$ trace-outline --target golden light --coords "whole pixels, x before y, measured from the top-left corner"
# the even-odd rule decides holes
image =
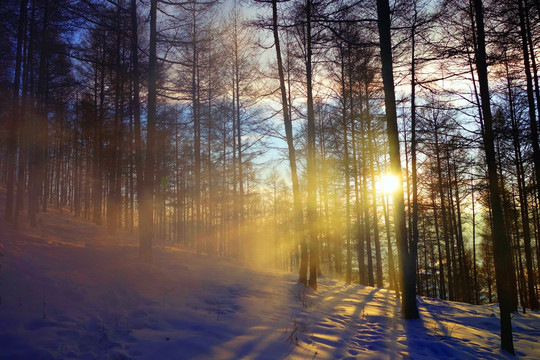
[[[381,189],[383,193],[388,195],[393,193],[397,190],[400,185],[400,183],[398,179],[395,175],[389,174],[384,174],[380,176],[380,183]]]

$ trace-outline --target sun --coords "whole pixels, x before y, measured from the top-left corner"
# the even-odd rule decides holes
[[[380,176],[380,184],[382,192],[387,195],[392,194],[397,190],[400,183],[398,179],[399,178],[394,175],[390,174],[384,174]]]

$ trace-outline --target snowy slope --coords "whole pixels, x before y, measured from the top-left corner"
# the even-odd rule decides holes
[[[436,359],[488,359],[513,358],[500,352],[498,309],[495,305],[475,306],[419,297],[422,321],[404,323],[400,318],[394,292],[361,286],[347,286],[343,282],[322,278],[316,295],[295,285],[295,274],[251,268],[233,260],[194,254],[165,244],[156,246],[153,265],[138,262],[136,237],[123,232],[113,237],[106,234],[105,229],[50,210],[35,229],[23,228],[17,231],[0,220],[0,297],[0,359],[240,359],[336,359],[340,358],[381,359]],[[529,312],[525,315],[516,314],[513,323],[518,359],[540,359],[540,314]]]

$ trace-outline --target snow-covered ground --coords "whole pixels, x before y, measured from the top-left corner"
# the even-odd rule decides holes
[[[418,298],[422,321],[405,322],[401,319],[394,292],[368,287],[347,285],[340,281],[321,278],[318,293],[305,291],[295,283],[296,275],[278,271],[258,269],[230,259],[199,255],[164,244],[155,246],[154,261],[150,265],[139,262],[136,236],[121,232],[109,237],[103,227],[88,224],[65,213],[60,216],[56,210],[42,216],[37,228],[24,227],[17,231],[0,219],[0,320],[0,359],[309,359],[489,359],[514,358],[499,351],[499,322],[497,305],[477,306],[425,298]],[[513,325],[517,357],[521,359],[540,359],[540,313],[515,314]]]

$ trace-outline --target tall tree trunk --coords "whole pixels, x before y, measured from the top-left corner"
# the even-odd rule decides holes
[[[503,217],[495,154],[493,124],[490,102],[486,56],[486,50],[482,0],[474,0],[478,45],[476,49],[476,66],[478,75],[484,120],[484,148],[488,169],[488,178],[490,194],[490,203],[493,217],[492,226],[492,236],[498,298],[500,305],[501,329],[501,348],[514,355],[514,350],[512,338],[511,313],[511,302],[512,286],[510,282],[510,274],[512,270],[511,247],[506,235],[505,223]]]
[[[382,260],[378,219],[376,188],[374,156],[375,151],[374,130],[371,126],[372,124],[372,119],[370,111],[368,85],[367,80],[364,87],[365,91],[366,110],[367,130],[367,149],[369,156],[369,165],[371,169],[370,176],[371,174],[372,198],[373,220],[374,239],[376,260],[376,285],[379,289],[383,287],[383,281]]]
[[[462,268],[462,274],[461,283],[463,287],[463,292],[465,297],[464,300],[468,302],[472,302],[470,287],[468,285],[470,282],[470,276],[468,260],[466,254],[464,241],[463,236],[462,224],[461,205],[461,199],[459,193],[458,181],[457,172],[457,165],[454,159],[453,169],[454,167],[454,182],[456,201],[456,211],[457,221],[456,225],[458,229],[458,235],[457,239],[458,243],[458,250],[459,258],[461,263],[460,265]]]
[[[355,205],[357,241],[357,256],[359,276],[359,283],[363,285],[367,285],[366,277],[365,254],[365,243],[362,218],[362,210],[360,204],[361,200],[360,195],[360,191],[358,163],[356,139],[358,137],[356,132],[353,108],[351,106],[350,116],[352,147],[352,158],[354,178]],[[350,104],[353,104],[352,89],[352,80],[350,80]],[[361,114],[362,109],[360,109]]]
[[[140,92],[140,75],[138,55],[138,23],[137,0],[131,0],[130,9],[131,31],[131,55],[133,86],[132,104],[133,110],[133,120],[135,161],[135,172],[137,180],[136,184],[137,200],[139,207],[139,218],[140,216],[140,209],[144,186],[143,171],[142,136],[141,133],[141,115]],[[138,222],[140,227],[140,219]]]
[[[540,116],[540,86],[538,74],[538,69],[536,61],[535,50],[534,42],[533,41],[531,32],[530,15],[528,10],[528,4],[526,0],[525,0],[525,13],[526,27],[527,37],[531,61],[532,72],[534,84],[534,90],[538,115]],[[539,0],[534,0],[537,2]]]
[[[476,225],[475,200],[474,183],[471,175],[471,193],[472,215],[472,234],[473,256],[473,269],[474,291],[475,300],[474,304],[478,305],[480,303],[479,296],[479,292],[477,272],[476,251]]]
[[[414,2],[414,20],[411,32],[411,163],[412,201],[412,208],[411,231],[412,237],[409,242],[409,246],[413,256],[416,260],[417,255],[416,255],[419,237],[418,228],[418,197],[417,174],[417,149],[416,126],[416,71],[415,52],[416,40],[415,36],[417,20],[417,15],[416,2]]]
[[[365,121],[361,121],[360,126],[360,133],[362,145],[362,196],[363,220],[363,235],[366,245],[367,258],[368,262],[367,284],[370,286],[375,286],[374,276],[373,259],[373,255],[371,243],[371,236],[369,212],[369,206],[367,186],[368,171],[367,166],[367,162],[368,158],[367,153],[367,135],[365,129],[365,124],[370,115],[366,113]]]
[[[39,209],[39,177],[38,172],[40,151],[39,153],[40,132],[31,131],[30,129],[39,129],[41,104],[38,105],[39,107],[37,116],[25,116],[25,112],[34,107],[32,102],[28,98],[33,96],[32,86],[29,84],[34,82],[33,58],[34,38],[36,31],[35,8],[36,4],[33,1],[30,22],[30,29],[28,43],[27,62],[27,66],[25,70],[26,76],[23,76],[23,121],[26,126],[26,131],[21,135],[28,138],[27,148],[28,164],[28,197],[27,201],[28,215],[30,222],[30,226],[35,227],[37,224],[37,213]],[[42,85],[43,78],[42,74],[44,63],[44,50],[41,53],[39,72],[39,90],[43,90]],[[24,192],[24,185],[17,192],[17,197],[21,196],[20,201],[18,198],[17,205],[22,202],[22,195]],[[44,17],[44,33],[46,33],[47,10],[45,10]],[[45,34],[41,40],[46,40]],[[57,160],[60,164],[61,157]],[[16,209],[16,217],[18,212]]]
[[[433,189],[431,192],[431,201],[433,209],[434,223],[436,235],[437,247],[438,253],[439,275],[439,297],[444,300],[446,300],[446,293],[445,280],[443,260],[442,249],[441,249],[439,229],[438,214],[435,198],[436,198],[435,190]]]
[[[525,247],[526,264],[528,280],[528,286],[529,304],[532,310],[537,310],[537,303],[535,287],[535,276],[532,266],[532,258],[531,239],[530,224],[525,180],[524,177],[523,161],[521,152],[519,136],[520,134],[515,115],[513,94],[511,88],[511,82],[508,65],[508,62],[505,61],[505,65],[507,80],[507,86],[509,101],[509,107],[512,130],[513,143],[514,149],[514,160],[516,168],[516,173],[518,189],[524,243]]]
[[[505,177],[503,176],[502,165],[502,153],[500,147],[501,139],[496,139],[495,145],[499,182],[499,186],[501,190],[501,203],[504,222],[505,220],[505,229],[507,230],[506,237],[508,239],[510,248],[514,248],[513,242],[512,223],[514,214],[511,205],[511,201],[508,197],[508,192],[504,191],[505,187]],[[511,279],[509,281],[512,290],[511,299],[512,297],[511,310],[512,312],[517,311],[519,303],[517,286],[518,282],[518,278],[516,276],[517,268],[515,267],[514,256],[509,256],[512,262],[509,269],[512,269],[511,275]]]
[[[523,264],[522,257],[522,250],[519,236],[518,213],[515,198],[515,187],[512,183],[511,202],[507,205],[512,208],[509,209],[513,222],[513,234],[509,236],[513,241],[512,247],[514,251],[512,253],[515,266],[515,282],[517,285],[519,298],[524,314],[526,313],[526,308],[529,306],[527,297]]]
[[[239,256],[242,256],[242,251],[245,251],[243,241],[243,229],[242,231],[245,216],[244,191],[244,181],[242,151],[242,137],[241,120],[240,97],[240,68],[239,59],[238,30],[237,18],[235,16],[234,23],[234,84],[236,92],[235,100],[236,102],[236,123],[237,147],[238,155],[237,159],[238,171],[238,215],[239,237]]]
[[[392,242],[391,239],[391,235],[389,215],[389,201],[385,201],[385,195],[383,194],[381,198],[382,202],[385,227],[387,242],[388,264],[389,281],[390,289],[395,290],[396,294],[396,298],[399,298],[399,284],[396,273]],[[380,175],[381,171],[380,166],[377,160],[377,171]],[[375,141],[373,145],[375,147]]]
[[[445,154],[446,152],[446,180],[447,184],[448,212],[449,240],[450,240],[451,260],[453,272],[453,278],[454,300],[463,301],[461,296],[463,289],[460,283],[461,269],[458,265],[458,262],[456,258],[456,244],[458,241],[458,234],[456,223],[454,200],[452,186],[452,180],[450,168],[450,154],[448,141],[446,141]]]
[[[33,82],[33,57],[35,29],[36,19],[35,21],[36,2],[31,2],[31,12],[26,27],[29,27],[28,36],[25,35],[23,47],[24,49],[22,64],[23,68],[22,75],[22,98],[18,116],[19,122],[17,135],[19,144],[19,164],[17,174],[17,189],[13,222],[17,228],[19,216],[24,207],[24,196],[26,188],[27,180],[30,188],[35,177],[35,167],[33,161],[34,147],[37,140],[35,131],[29,131],[36,125],[34,117],[27,116],[33,106],[32,98],[30,82]],[[32,227],[36,225],[32,221],[32,215],[30,209],[28,212]]]
[[[316,188],[316,159],[315,136],[315,124],[313,102],[312,75],[312,13],[312,0],[306,0],[306,18],[307,48],[306,71],[307,95],[307,186],[308,190],[307,203],[307,219],[309,231],[310,249],[309,254],[310,268],[308,285],[317,291],[317,282],[318,244],[316,224]]]
[[[198,253],[202,250],[201,221],[201,131],[199,93],[198,85],[199,87],[198,65],[199,57],[197,20],[196,11],[192,11],[192,49],[193,53],[192,58],[192,85],[191,93],[192,101],[193,131],[194,153],[194,178],[195,182],[194,193],[195,206],[194,217],[194,236],[195,246]]]
[[[5,212],[4,216],[6,221],[10,222],[14,221],[14,194],[15,176],[17,157],[17,137],[20,112],[20,84],[22,61],[22,50],[25,37],[25,27],[27,15],[28,0],[20,0],[19,14],[17,35],[16,56],[13,86],[13,100],[12,117],[9,123],[8,132],[7,157],[7,187],[5,208]]]
[[[463,237],[461,207],[461,201],[458,184],[457,165],[454,157],[450,171],[453,170],[453,180],[455,195],[455,211],[453,211],[454,215],[454,226],[456,229],[456,241],[457,245],[460,274],[459,282],[461,289],[461,301],[471,302],[469,282],[469,267],[465,252],[465,247]],[[448,177],[452,176],[450,173]]]
[[[347,107],[346,108],[347,101],[347,95],[345,83],[345,68],[344,49],[340,47],[341,63],[341,68],[342,106],[342,120],[343,134],[344,156],[345,184],[345,189],[346,203],[345,207],[346,213],[345,225],[346,235],[346,259],[347,263],[346,268],[346,281],[349,285],[352,280],[352,271],[351,238],[350,215],[350,166],[349,149]],[[350,111],[352,111],[351,107]]]
[[[30,216],[30,222],[31,226],[37,226],[37,214],[39,211],[39,199],[43,189],[44,178],[46,177],[45,168],[45,157],[47,146],[48,121],[47,116],[48,80],[48,56],[47,54],[49,10],[49,2],[46,0],[43,5],[44,6],[41,45],[38,86],[38,113],[35,122],[35,128],[37,132],[35,136],[35,141],[32,147],[32,159],[33,175],[29,185],[28,211]],[[64,139],[62,139],[62,146],[64,146]]]
[[[403,295],[402,304],[402,311],[405,319],[414,319],[419,318],[416,300],[415,249],[409,249],[407,238],[407,233],[404,200],[403,195],[401,165],[399,143],[399,132],[397,124],[397,116],[395,98],[392,56],[390,9],[388,0],[377,0],[378,27],[379,29],[382,71],[385,100],[386,115],[390,154],[390,166],[392,175],[397,177],[400,185],[394,194],[394,217],[396,238],[398,246],[401,272],[401,282]]]
[[[121,116],[120,100],[121,96],[121,9],[120,4],[117,4],[116,29],[116,44],[114,73],[115,79],[114,89],[115,93],[114,108],[114,120],[112,138],[110,142],[110,157],[108,169],[109,174],[109,190],[107,198],[107,229],[109,234],[115,234],[118,223],[120,201],[120,195],[118,191],[118,183],[120,180],[118,176],[119,164],[119,155]]]
[[[301,253],[299,275],[299,282],[307,286],[307,245],[303,231],[303,215],[302,204],[296,165],[296,154],[293,141],[292,123],[289,114],[289,107],[287,93],[285,85],[285,81],[278,28],[277,5],[277,0],[272,0],[272,27],[275,45],[280,87],[283,116],[287,143],[289,164],[291,171],[291,178],[293,194],[293,205],[295,233],[295,237],[300,239],[300,248]]]
[[[153,226],[153,211],[154,205],[153,194],[154,190],[155,142],[156,114],[157,88],[157,31],[156,27],[157,21],[157,6],[158,0],[151,0],[150,5],[150,32],[149,55],[148,78],[148,93],[147,136],[147,142],[143,193],[140,206],[140,234],[139,255],[144,261],[149,262],[152,260],[152,243],[154,235]]]
[[[438,185],[439,194],[440,200],[441,214],[443,226],[443,240],[445,247],[448,282],[448,293],[450,302],[454,300],[454,288],[453,273],[451,257],[450,241],[449,237],[448,220],[442,177],[442,168],[440,156],[441,151],[439,143],[438,124],[435,122],[435,145],[437,169]]]
[[[359,276],[359,283],[363,285],[367,284],[366,278],[365,255],[365,236],[363,228],[362,215],[362,209],[360,205],[361,200],[360,195],[359,163],[358,159],[357,142],[356,122],[357,120],[356,116],[357,114],[354,105],[354,99],[353,94],[354,90],[353,73],[354,72],[351,59],[352,53],[352,47],[349,43],[347,52],[348,60],[348,72],[349,104],[350,108],[349,113],[349,119],[351,128],[352,152],[352,158],[354,178],[355,205],[357,241],[357,256]],[[358,113],[362,113],[363,102],[359,102],[359,106]]]
[[[92,191],[93,199],[93,223],[100,225],[102,221],[102,194],[103,188],[102,184],[103,142],[104,107],[105,89],[105,58],[106,54],[105,43],[105,34],[102,34],[102,44],[100,64],[99,95],[99,110],[98,112],[97,87],[97,70],[96,68],[95,85],[95,105],[97,120],[94,126],[94,138],[93,169],[93,187]]]
[[[523,3],[524,0],[519,0],[520,31],[522,40],[522,46],[525,68],[527,88],[527,94],[529,113],[531,139],[533,150],[533,158],[535,174],[537,179],[537,191],[540,196],[540,172],[540,149],[537,123],[535,111],[535,103],[533,87],[529,58],[529,50],[527,44],[527,32],[525,20],[525,9]],[[530,240],[530,231],[527,237],[524,233],[524,238],[526,258],[526,263],[528,279],[528,291],[531,309],[538,310],[538,302],[536,296],[534,273],[532,270],[532,262]],[[527,205],[522,203],[522,207]],[[529,230],[524,227],[524,231]]]

